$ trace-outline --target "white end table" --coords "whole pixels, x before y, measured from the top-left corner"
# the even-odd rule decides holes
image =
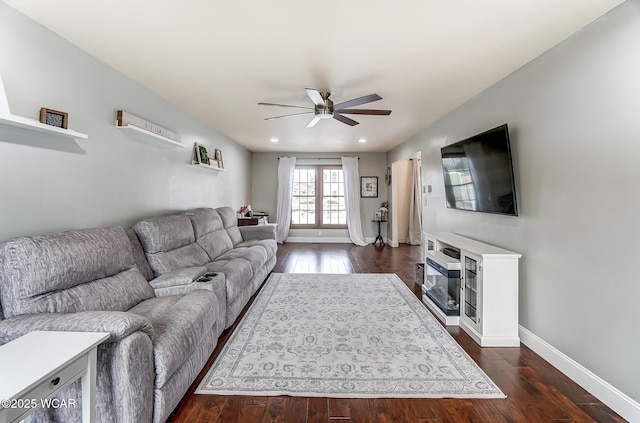
[[[67,399],[67,401],[51,401],[52,397],[73,382],[81,378],[82,390],[82,410],[83,422],[93,422],[95,418],[95,397],[96,375],[97,345],[110,337],[109,333],[79,332],[34,331],[0,347],[0,423],[8,423],[22,420],[29,421],[29,415],[36,409],[43,406],[58,407],[76,407],[75,399]]]

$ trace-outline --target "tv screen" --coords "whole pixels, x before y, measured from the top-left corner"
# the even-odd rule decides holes
[[[441,150],[447,207],[457,209],[517,216],[517,206],[512,164],[508,126],[506,124],[442,148]]]

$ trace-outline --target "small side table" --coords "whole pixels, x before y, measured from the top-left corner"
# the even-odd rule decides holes
[[[81,379],[82,393],[82,422],[89,423],[95,421],[95,398],[97,346],[109,337],[109,333],[78,332],[34,331],[0,347],[0,417],[0,423],[16,422],[25,419],[28,423],[30,414],[38,408],[46,405],[48,400],[76,380]],[[78,405],[69,401],[65,404],[52,402],[52,406],[63,406],[72,407]]]
[[[374,241],[373,245],[376,245],[379,240],[381,246],[384,247],[386,244],[383,239],[381,235],[381,224],[387,222],[387,220],[372,220],[372,222],[376,222],[378,225],[378,234]]]

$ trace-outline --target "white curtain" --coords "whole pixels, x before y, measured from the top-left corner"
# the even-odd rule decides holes
[[[422,185],[421,178],[421,160],[418,158],[414,158],[410,161],[412,162],[413,178],[412,177],[413,184],[411,194],[409,212],[409,219],[408,242],[411,245],[421,245],[422,226],[421,211],[421,189]]]
[[[344,191],[346,210],[348,232],[351,240],[354,244],[361,246],[367,245],[362,229],[360,213],[360,198],[358,161],[358,157],[341,157],[344,179]]]
[[[281,157],[279,160],[278,171],[277,216],[276,241],[282,244],[286,239],[289,232],[291,220],[292,201],[293,179],[296,157]]]

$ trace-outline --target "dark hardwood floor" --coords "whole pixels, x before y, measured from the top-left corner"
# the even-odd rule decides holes
[[[466,422],[494,423],[499,422],[626,422],[622,418],[565,376],[524,345],[518,348],[481,348],[463,331],[455,327],[446,327],[452,336],[506,394],[507,399],[340,399],[293,397],[264,397],[197,395],[193,392],[210,367],[232,331],[237,324],[223,333],[216,349],[203,370],[169,421],[173,423],[214,422],[229,423],[236,422],[259,423],[273,422],[294,423],[345,423]],[[415,283],[415,263],[420,261],[420,248],[402,245],[398,248],[366,246],[361,248],[350,244],[287,244],[279,246],[277,263],[273,272],[287,273],[395,273],[420,297],[420,289]]]

